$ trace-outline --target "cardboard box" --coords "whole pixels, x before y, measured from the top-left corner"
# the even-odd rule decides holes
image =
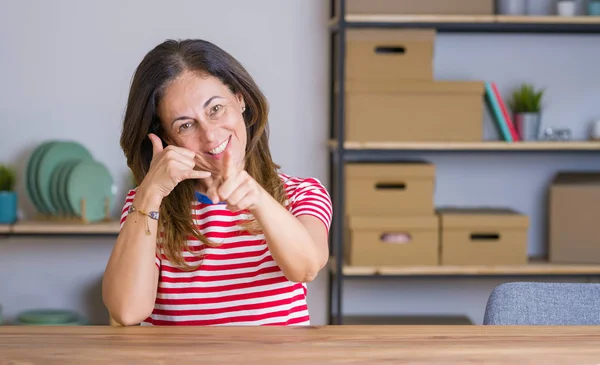
[[[523,265],[528,263],[527,244],[529,221],[527,216],[509,209],[481,208],[440,208],[437,212],[440,218],[441,240],[441,264],[446,265]]]
[[[421,80],[429,81],[433,80],[433,69],[434,47],[436,31],[432,29],[349,29],[347,32],[346,81],[377,81],[398,82],[406,80]]]
[[[406,162],[382,163],[352,163],[346,164],[346,185],[345,194],[346,214],[363,216],[376,215],[435,215],[434,199],[435,189],[435,165],[421,161],[404,161]]]
[[[494,0],[346,0],[346,14],[360,14],[413,15],[494,15]]]
[[[439,223],[435,215],[429,216],[361,216],[353,216],[348,218],[347,225],[348,231],[345,250],[346,263],[355,266],[387,266],[438,265],[439,259],[439,238],[438,229]]]
[[[483,140],[484,83],[473,81],[436,81],[434,82],[404,82],[398,83],[376,82],[347,83],[346,92],[346,140],[361,142],[381,142],[385,141],[406,142],[475,142]]]
[[[556,263],[589,263],[593,264],[600,263],[600,232],[598,228],[600,224],[600,171],[598,172],[561,172],[554,177],[549,194],[549,261]]]

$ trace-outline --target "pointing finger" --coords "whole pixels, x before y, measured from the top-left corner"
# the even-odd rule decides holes
[[[227,179],[235,175],[236,171],[235,169],[235,165],[232,157],[232,153],[230,149],[226,149],[223,161],[224,170],[223,172],[225,179]]]

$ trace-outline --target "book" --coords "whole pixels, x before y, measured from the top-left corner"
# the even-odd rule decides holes
[[[513,138],[504,119],[504,116],[501,109],[492,87],[489,82],[485,82],[485,97],[492,116],[495,122],[501,136],[505,141],[509,142],[513,142]]]
[[[492,82],[491,84],[493,92],[501,110],[504,117],[504,121],[514,141],[519,141],[520,138],[516,130],[514,122],[511,117],[505,102],[504,101],[498,90],[496,83]]]

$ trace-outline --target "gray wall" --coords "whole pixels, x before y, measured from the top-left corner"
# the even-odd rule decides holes
[[[108,0],[100,2],[0,0],[0,154],[0,162],[18,163],[21,170],[33,148],[47,138],[74,138],[87,146],[97,159],[105,163],[123,188],[128,171],[118,142],[128,85],[135,66],[150,48],[165,38],[199,37],[216,42],[244,63],[265,92],[271,103],[271,145],[274,157],[287,173],[327,180],[328,57],[327,4],[323,0],[183,1],[166,2],[133,0]],[[600,77],[596,60],[600,58],[600,36],[448,35],[438,36],[435,61],[437,79],[482,79],[496,81],[504,95],[521,81],[532,81],[548,89],[545,125],[572,127],[576,138],[585,138],[587,125],[599,114]],[[99,282],[112,245],[111,239],[15,238],[0,240],[0,303],[9,319],[22,310],[35,307],[65,307],[82,311],[95,323],[106,322],[106,314],[101,304]],[[532,215],[530,254],[544,253],[544,196],[550,176],[557,169],[598,169],[597,157],[593,153],[573,154],[549,153],[466,153],[423,155],[437,164],[436,204],[506,204]],[[350,313],[463,313],[480,323],[488,293],[501,279],[430,279],[418,280],[397,280],[352,282],[345,286],[345,310]],[[325,271],[309,287],[309,305],[314,324],[326,323],[327,280]],[[20,186],[23,217],[31,216],[32,208]],[[498,138],[486,114],[486,138]]]
[[[50,138],[75,139],[87,146],[95,157],[108,166],[121,187],[122,198],[128,170],[118,144],[129,83],[135,68],[147,51],[166,38],[203,38],[214,42],[231,53],[244,64],[266,94],[271,104],[271,146],[274,157],[287,173],[327,180],[326,148],[328,115],[327,81],[328,69],[327,3],[320,0],[286,2],[278,0],[228,1],[179,0],[175,1],[121,0],[86,1],[72,0],[35,1],[31,0],[0,0],[0,162],[18,163],[22,170],[33,148],[39,143]],[[0,304],[5,307],[5,316],[9,319],[22,310],[34,307],[68,307],[84,312],[95,322],[106,321],[106,314],[101,305],[99,283],[113,243],[111,239],[100,240],[55,238],[51,239],[0,239]],[[316,323],[325,321],[325,277],[320,277],[310,288],[309,304]],[[30,216],[33,211],[21,185],[19,189],[24,217]]]

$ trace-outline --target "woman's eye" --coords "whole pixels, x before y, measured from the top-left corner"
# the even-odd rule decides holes
[[[223,106],[221,105],[216,105],[211,108],[211,115],[216,113],[220,111],[221,109],[222,111]]]
[[[179,131],[182,132],[186,131],[188,129],[192,126],[192,123],[190,122],[186,122],[184,123],[179,127]]]

